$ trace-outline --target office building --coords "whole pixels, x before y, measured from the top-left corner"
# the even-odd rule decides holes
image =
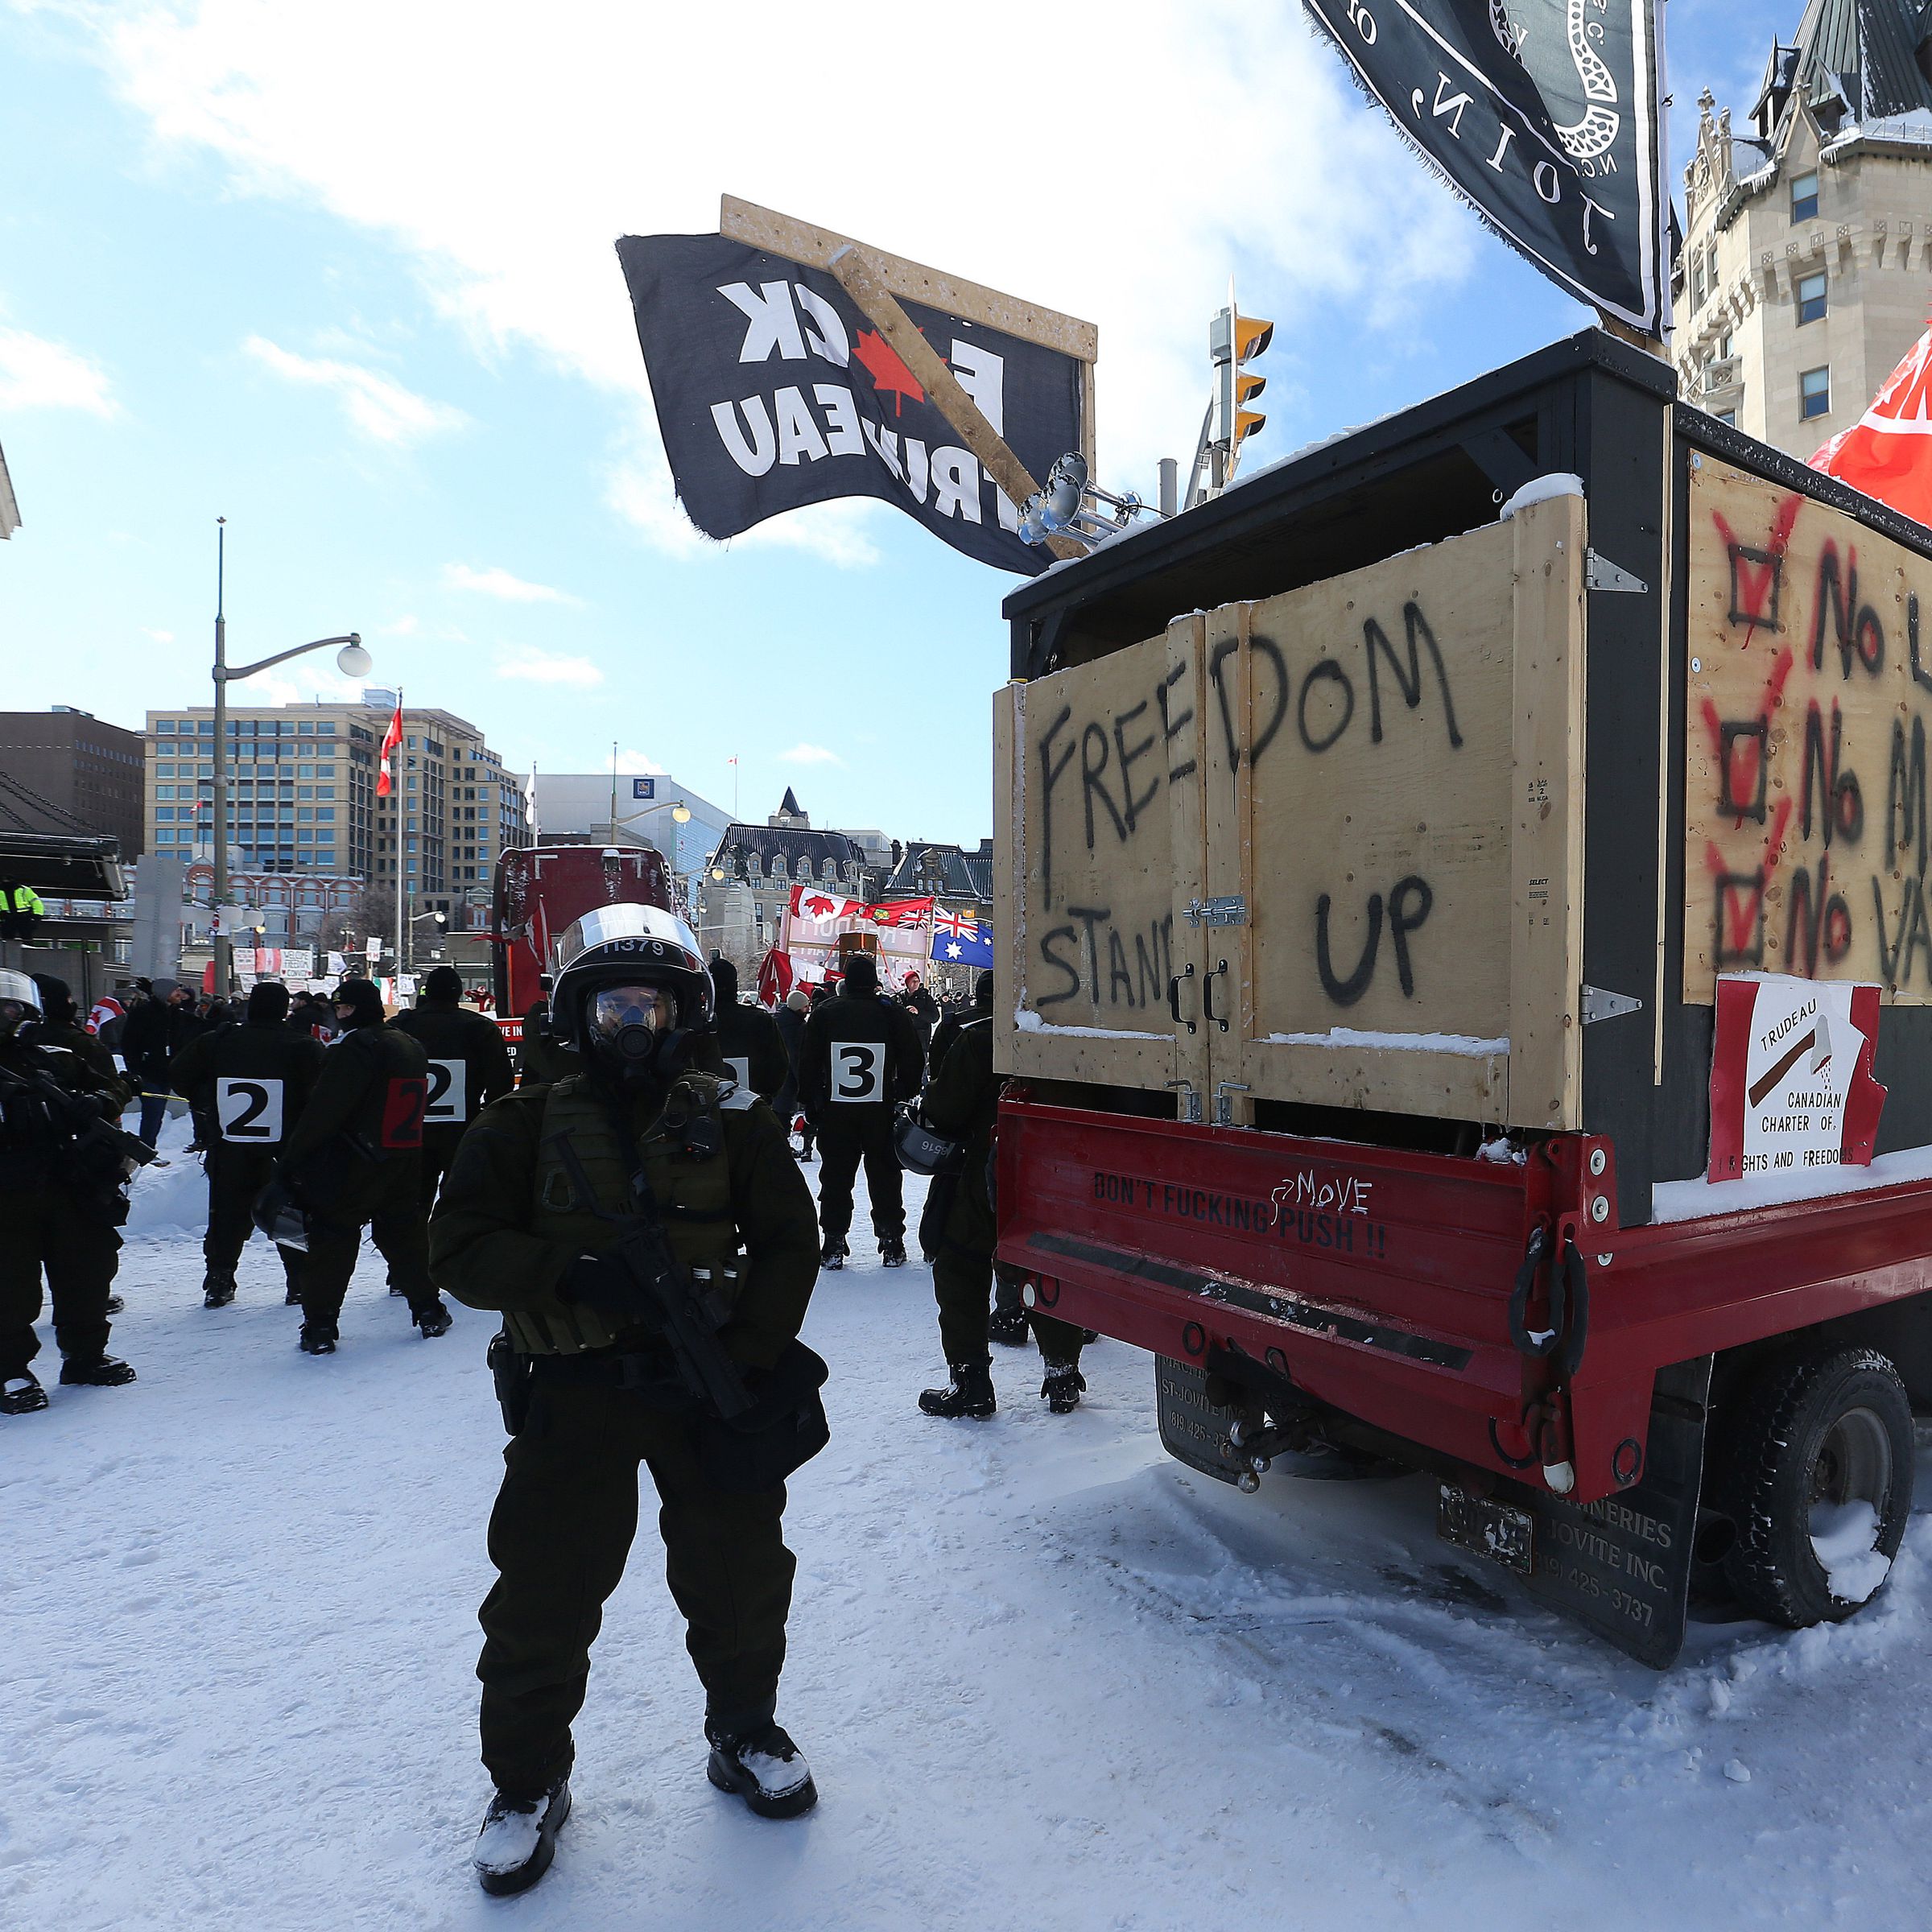
[[[46,712],[0,712],[0,828],[55,834],[114,837],[122,862],[131,862],[146,848],[143,817],[144,741],[138,733],[102,721],[87,711],[57,705]]]

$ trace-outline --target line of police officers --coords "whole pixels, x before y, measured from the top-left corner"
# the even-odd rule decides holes
[[[822,1364],[797,1341],[816,1275],[846,1259],[856,1173],[864,1164],[881,1261],[902,1265],[906,1225],[894,1111],[922,1091],[925,1047],[914,1018],[881,996],[870,959],[849,960],[840,989],[807,1017],[796,1060],[721,960],[707,969],[688,927],[656,907],[604,907],[571,929],[547,1011],[526,1028],[523,1084],[515,1088],[498,1027],[461,1006],[454,971],[432,972],[419,1006],[386,1024],[371,982],[344,980],[334,1002],[342,1036],[324,1053],[276,985],[254,988],[245,1019],[192,1042],[169,1074],[194,1111],[210,1187],[204,1304],[226,1306],[251,1221],[278,1241],[305,1352],[333,1352],[343,1298],[365,1224],[426,1338],[451,1325],[437,1290],[503,1319],[493,1358],[511,1437],[489,1543],[499,1576],[481,1608],[482,1757],[496,1787],[473,1856],[485,1890],[518,1892],[542,1877],[570,1806],[571,1726],[586,1693],[590,1649],[636,1530],[641,1467],[657,1486],[669,1582],[707,1700],[708,1777],[762,1817],[794,1817],[816,1802],[809,1766],[775,1716],[795,1561],[782,1540],[785,1476],[823,1444]],[[105,1355],[105,1301],[119,1241],[112,1216],[75,1212],[37,1114],[10,1104],[0,1140],[0,1210],[19,1235],[0,1249],[0,1402],[27,1383],[44,1265],[67,1383],[130,1381],[134,1371]],[[958,1150],[930,1192],[921,1243],[931,1258],[950,1385],[921,1394],[928,1414],[982,1418],[994,1410],[987,1339],[994,1234],[989,1158],[997,1102],[988,974],[974,1018],[956,1030],[923,1103],[925,1125]],[[43,1075],[107,1119],[129,1096],[76,1042],[55,1041],[23,976],[0,974],[0,1069]],[[694,1381],[666,1316],[665,1285],[702,1314],[739,1394],[731,1416]],[[1051,1409],[1078,1403],[1080,1332],[1034,1314]],[[817,1217],[784,1125],[766,1102],[791,1088],[822,1150]]]

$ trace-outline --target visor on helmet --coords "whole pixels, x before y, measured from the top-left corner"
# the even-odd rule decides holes
[[[670,989],[648,985],[605,987],[592,993],[586,1015],[587,1030],[592,1038],[615,1042],[625,1028],[640,1028],[656,1035],[669,1032],[677,1023],[677,1001]]]

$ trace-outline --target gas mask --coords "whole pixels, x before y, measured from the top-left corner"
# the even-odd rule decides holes
[[[666,987],[643,984],[602,988],[592,994],[585,1006],[584,1031],[587,1042],[606,1063],[626,1077],[663,1076],[675,1071],[672,1063],[680,1059],[687,1037],[678,1026],[678,1001],[674,993]]]

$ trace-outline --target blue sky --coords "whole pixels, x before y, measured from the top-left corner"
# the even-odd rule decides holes
[[[400,0],[298,9],[252,0],[0,4],[0,431],[25,526],[0,551],[0,706],[72,704],[133,725],[147,707],[206,701],[216,516],[228,517],[229,640],[237,657],[357,628],[376,654],[376,679],[473,719],[513,765],[558,770],[661,767],[729,807],[737,754],[746,814],[762,817],[789,782],[817,819],[968,842],[991,831],[989,696],[1005,675],[1004,575],[964,561],[882,506],[829,506],[718,547],[694,536],[669,496],[622,284],[609,245],[618,233],[712,229],[720,189],[745,195],[1097,323],[1101,480],[1151,493],[1155,457],[1188,455],[1205,394],[1204,324],[1234,275],[1244,307],[1278,320],[1258,461],[1435,391],[1582,325],[1586,317],[1427,180],[1287,6],[1236,29],[1202,8],[1123,2],[1083,41],[1088,10],[924,10],[863,60],[802,9],[749,0],[710,23],[634,5],[547,10]],[[1742,116],[1773,33],[1796,27],[1799,0],[1673,0],[1670,55],[1679,155],[1707,82]],[[321,654],[264,687],[263,700],[340,689]]]

